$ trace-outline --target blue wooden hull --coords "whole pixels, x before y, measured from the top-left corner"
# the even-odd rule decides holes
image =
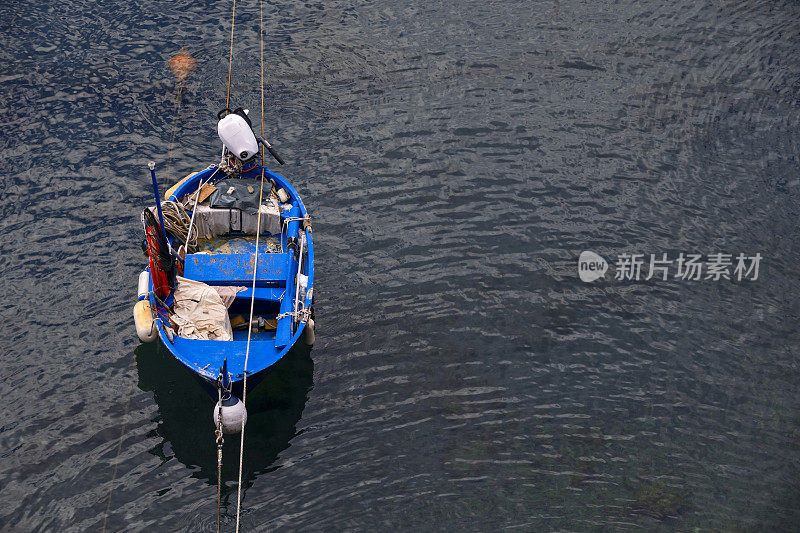
[[[282,233],[272,237],[280,240],[282,253],[259,253],[255,293],[255,307],[280,318],[275,332],[252,333],[247,364],[247,387],[249,391],[265,378],[271,366],[283,358],[297,342],[302,342],[307,317],[296,323],[294,317],[284,315],[294,310],[298,267],[308,278],[305,298],[301,300],[302,306],[310,310],[313,298],[314,254],[312,232],[299,220],[309,215],[298,193],[285,178],[266,169],[264,178],[274,180],[277,186],[285,189],[290,197],[291,209],[281,215]],[[173,357],[194,375],[213,398],[217,398],[217,382],[221,367],[226,361],[235,395],[241,397],[243,385],[247,347],[247,332],[235,331],[233,341],[201,340],[183,338],[172,332],[162,319],[156,320],[159,339]],[[248,311],[253,290],[254,245],[249,251],[246,246],[234,253],[208,255],[202,254],[187,255],[184,276],[212,285],[231,285],[246,286],[247,290],[239,293],[232,309],[237,306]],[[216,166],[212,166],[184,180],[167,200],[174,200],[196,191],[201,180],[205,181],[215,172]],[[288,245],[288,241],[299,236],[300,232],[305,232],[306,253],[299,257]],[[254,179],[254,187],[258,190],[263,168],[258,166],[241,176]],[[151,284],[150,302],[152,309],[158,309],[160,305],[152,292]]]

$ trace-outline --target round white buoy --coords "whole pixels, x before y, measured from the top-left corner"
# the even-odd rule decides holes
[[[242,426],[242,419],[246,425],[247,419],[247,412],[243,402],[235,396],[231,396],[230,399],[222,401],[221,415],[222,415],[222,429],[225,434],[231,434],[240,433]],[[220,408],[220,401],[214,406],[213,417],[215,427],[219,426]]]
[[[304,337],[304,342],[309,346],[313,346],[315,341],[315,331],[314,333],[315,324],[314,319],[309,318],[305,326]]]
[[[135,325],[138,337],[141,341],[146,343],[153,342],[157,337],[156,327],[154,327],[154,323],[149,303],[147,300],[140,300],[135,304],[133,312]]]

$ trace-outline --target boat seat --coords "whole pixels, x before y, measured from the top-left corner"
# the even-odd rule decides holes
[[[209,285],[231,285],[252,287],[254,254],[205,254],[198,253],[185,256],[184,277],[203,282]],[[256,275],[256,289],[264,287],[285,287],[289,273],[290,253],[265,253],[258,256],[258,271]],[[249,296],[252,289],[248,289]]]
[[[275,302],[280,301],[285,292],[285,288],[281,287],[255,287],[255,301],[273,301]],[[253,294],[252,285],[252,280],[250,280],[247,289],[236,294],[236,298],[239,299],[250,300]]]

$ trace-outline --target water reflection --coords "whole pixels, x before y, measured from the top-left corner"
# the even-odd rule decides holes
[[[149,451],[166,462],[174,458],[193,470],[192,476],[217,485],[216,449],[214,439],[212,417],[213,402],[189,373],[158,343],[140,345],[135,351],[139,377],[138,386],[142,391],[152,391],[158,407],[158,425],[151,436],[160,437],[160,443]],[[259,474],[268,471],[281,452],[290,446],[290,441],[296,434],[296,425],[302,414],[313,380],[313,364],[308,346],[302,345],[294,348],[280,361],[274,365],[266,378],[247,398],[248,418],[243,464],[243,487],[248,488]],[[238,476],[239,435],[226,435],[223,450],[223,468],[222,475],[227,487],[226,494],[236,491],[235,482]]]

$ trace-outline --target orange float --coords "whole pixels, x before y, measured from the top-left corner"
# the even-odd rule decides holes
[[[187,76],[196,68],[196,61],[191,56],[185,47],[180,49],[177,55],[176,55],[168,61],[168,67],[178,80],[180,82],[184,81]]]

